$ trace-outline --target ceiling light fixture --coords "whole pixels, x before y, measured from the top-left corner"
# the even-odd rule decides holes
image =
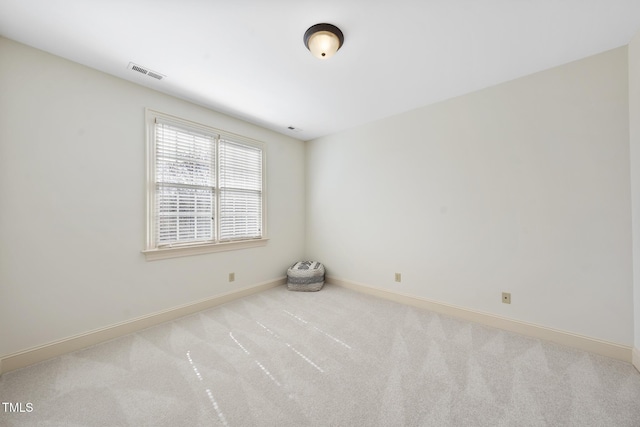
[[[327,59],[334,55],[341,47],[344,41],[344,36],[340,29],[331,24],[323,23],[311,26],[304,34],[304,44],[314,56],[320,59]]]

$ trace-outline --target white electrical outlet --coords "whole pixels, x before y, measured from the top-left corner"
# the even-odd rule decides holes
[[[235,281],[235,273],[233,272],[231,273],[229,273],[228,277],[228,281],[231,282]]]
[[[395,273],[395,282],[401,282],[401,273]]]
[[[506,304],[511,304],[511,294],[506,292],[502,292],[502,302]]]

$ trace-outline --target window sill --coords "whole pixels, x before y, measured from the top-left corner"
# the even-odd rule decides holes
[[[257,239],[219,243],[215,244],[206,244],[189,246],[173,247],[143,250],[142,252],[145,256],[147,261],[151,261],[188,256],[198,255],[202,254],[235,250],[251,248],[265,246],[270,239],[266,238]]]

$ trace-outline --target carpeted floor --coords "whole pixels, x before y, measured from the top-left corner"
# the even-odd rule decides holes
[[[201,313],[3,375],[0,379],[0,401],[32,403],[32,412],[5,413],[0,406],[0,426],[17,426],[409,426],[640,426],[640,374],[630,364],[360,294],[337,286],[328,285],[318,293],[291,292],[278,287]]]

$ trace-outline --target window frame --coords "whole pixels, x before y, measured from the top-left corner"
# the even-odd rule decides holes
[[[267,234],[266,189],[266,144],[260,141],[185,119],[151,109],[145,108],[145,155],[146,171],[145,178],[146,208],[146,224],[145,243],[143,252],[147,261],[225,251],[258,247],[266,245],[268,240]],[[219,231],[220,227],[220,182],[216,178],[215,189],[216,208],[215,206],[214,240],[203,242],[181,243],[166,246],[157,244],[155,232],[157,216],[156,207],[156,120],[189,130],[189,129],[217,137],[215,166],[216,174],[219,178],[219,170],[220,160],[217,155],[217,147],[221,140],[257,147],[261,150],[262,158],[261,215],[261,237],[235,240],[220,241]]]

